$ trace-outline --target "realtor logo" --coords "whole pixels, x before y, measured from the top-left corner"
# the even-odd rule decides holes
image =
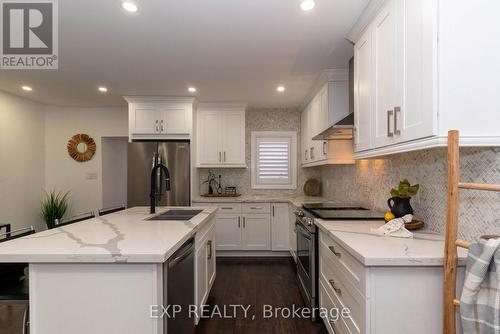
[[[0,68],[5,69],[58,69],[58,38],[57,5],[56,0],[20,0],[16,1],[8,0],[0,0],[1,33],[0,54],[1,59]]]

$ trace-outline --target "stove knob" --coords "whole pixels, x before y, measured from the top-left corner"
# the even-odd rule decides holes
[[[296,216],[300,217],[304,217],[304,212],[303,212],[299,210],[298,210],[294,212]]]
[[[308,217],[306,221],[308,225],[308,226],[312,226],[313,224],[313,219],[309,218]]]

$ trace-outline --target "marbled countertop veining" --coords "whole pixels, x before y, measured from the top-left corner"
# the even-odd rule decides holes
[[[25,237],[5,242],[0,244],[0,262],[57,263],[163,263],[185,242],[191,238],[201,227],[213,217],[217,209],[213,207],[198,207],[204,211],[187,221],[144,221],[151,216],[148,207],[135,207],[123,211],[57,228],[41,232]],[[158,207],[157,214],[166,211],[168,207]],[[196,209],[192,206],[185,209]],[[174,209],[184,209],[178,207]]]
[[[444,262],[444,237],[438,234],[421,232],[414,232],[414,238],[399,238],[375,235],[370,231],[383,225],[384,221],[328,221],[320,219],[315,219],[315,224],[319,227],[320,231],[326,233],[342,247],[359,261],[366,266],[442,266]],[[459,248],[459,265],[465,265],[467,251]]]

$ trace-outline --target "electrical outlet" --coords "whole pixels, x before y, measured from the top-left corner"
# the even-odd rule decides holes
[[[96,172],[89,172],[85,174],[85,179],[88,180],[97,180],[98,176],[98,173]]]

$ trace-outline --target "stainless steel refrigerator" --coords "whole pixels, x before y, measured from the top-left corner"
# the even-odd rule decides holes
[[[165,193],[165,182],[161,182],[165,176],[161,177],[161,170],[158,171],[155,182],[157,182],[156,189],[160,189],[161,194],[157,199],[157,206],[190,206],[190,147],[189,142],[165,142],[150,141],[146,142],[133,142],[128,144],[128,168],[127,201],[128,207],[139,206],[150,206],[151,170],[155,163],[162,163],[169,169],[171,182],[171,190]]]

